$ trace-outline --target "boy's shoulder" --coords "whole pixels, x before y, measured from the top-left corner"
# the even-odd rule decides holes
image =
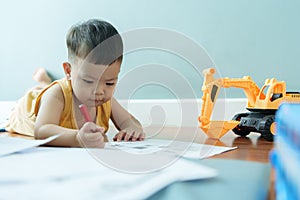
[[[64,93],[62,86],[65,84],[62,84],[62,79],[59,80],[55,81],[54,81],[48,86],[40,93],[40,98],[44,98],[42,99],[49,98],[55,98],[62,101],[64,100],[65,92]]]

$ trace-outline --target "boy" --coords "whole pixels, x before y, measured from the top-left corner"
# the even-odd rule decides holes
[[[143,140],[145,136],[141,124],[121,106],[113,96],[114,90],[116,86],[122,60],[123,50],[123,42],[118,32],[109,22],[93,19],[71,27],[67,35],[68,61],[63,63],[65,78],[55,81],[38,93],[32,102],[32,109],[27,109],[32,112],[24,121],[33,121],[35,138],[40,139],[46,138],[53,135],[59,134],[61,136],[47,144],[55,146],[94,147],[92,148],[104,147],[104,135],[108,128],[108,122],[110,118],[120,132],[115,135],[114,140],[121,141],[130,141]],[[83,104],[86,105],[92,122],[86,122],[78,107]],[[8,126],[8,130],[18,130],[17,126],[21,123],[12,123],[15,127]],[[10,121],[15,121],[12,116]],[[16,131],[22,134],[22,130]]]

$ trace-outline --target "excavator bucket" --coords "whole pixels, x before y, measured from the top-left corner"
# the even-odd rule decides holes
[[[209,138],[219,139],[220,138],[224,135],[230,130],[231,130],[237,126],[240,122],[238,121],[232,120],[228,120],[230,121],[211,121],[206,125],[204,126],[200,126],[200,127],[205,133]]]

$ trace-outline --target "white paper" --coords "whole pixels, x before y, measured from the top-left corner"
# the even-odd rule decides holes
[[[0,136],[0,157],[3,156],[8,155],[13,153],[18,152],[47,143],[53,140],[58,137],[58,135],[52,136],[48,138],[41,140],[32,140],[20,138],[18,138],[6,136],[2,135],[4,136]]]
[[[201,144],[170,140],[152,139],[146,139],[145,141],[129,142],[111,142],[106,144],[105,148],[112,149],[118,149],[129,153],[138,154],[146,154],[164,151],[172,152],[177,155],[188,158],[201,159],[208,157],[225,152],[231,150],[238,148],[236,147],[224,147],[202,144]]]
[[[0,157],[0,189],[1,199],[16,199],[20,197],[23,199],[40,199],[42,194],[44,199],[144,199],[172,183],[178,181],[209,178],[217,175],[216,170],[186,160],[181,157],[196,158],[197,159],[214,155],[235,148],[221,147],[176,141],[149,139],[141,142],[114,142],[108,143],[104,149],[67,148],[42,147],[30,148],[19,153]],[[18,143],[15,141],[18,146],[39,145],[41,141],[22,140]],[[53,138],[42,141],[46,143]]]
[[[48,148],[40,147],[21,154],[15,154],[1,158],[0,161],[1,168],[0,173],[0,189],[1,199],[38,199],[103,199],[144,199],[166,186],[176,181],[182,181],[208,178],[216,176],[217,172],[213,169],[197,164],[193,163],[182,158],[178,158],[172,163],[164,168],[148,173],[141,173],[137,174],[120,172],[108,167],[94,158],[89,150],[76,148]],[[111,155],[119,151],[104,149],[97,149],[104,154]],[[141,161],[140,163],[128,163],[131,165],[144,165]],[[156,158],[166,156],[161,154]],[[121,158],[114,157],[115,161]]]

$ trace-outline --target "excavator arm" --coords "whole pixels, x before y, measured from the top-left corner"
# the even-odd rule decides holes
[[[200,128],[211,138],[219,139],[230,130],[231,130],[239,124],[239,121],[232,120],[226,121],[212,121],[211,117],[217,97],[218,97],[219,91],[221,87],[226,88],[232,87],[241,88],[245,91],[244,92],[248,99],[247,108],[253,108],[255,104],[256,98],[259,95],[265,95],[262,93],[260,94],[260,89],[252,80],[249,76],[245,76],[242,78],[223,78],[215,79],[213,75],[215,74],[215,68],[210,68],[203,71],[204,81],[202,87],[203,96],[202,97],[203,102],[202,105],[201,114],[198,119],[200,123]]]

